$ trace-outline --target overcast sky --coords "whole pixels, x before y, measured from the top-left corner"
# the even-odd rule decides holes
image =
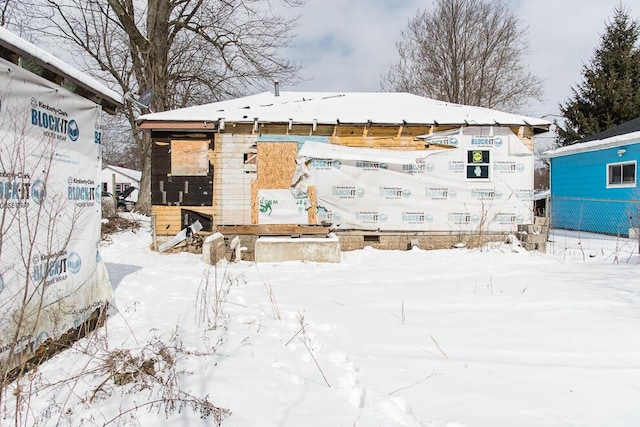
[[[284,86],[283,90],[342,91],[380,91],[380,76],[398,59],[395,43],[411,17],[420,9],[431,8],[433,0],[308,0],[307,4],[296,12],[301,15],[295,39],[285,55],[305,65],[302,75],[306,81],[295,87]],[[538,117],[550,114],[559,114],[558,104],[567,100],[571,94],[571,87],[582,82],[581,66],[589,62],[616,7],[621,0],[509,0],[524,27],[528,27],[528,37],[531,53],[527,58],[529,67],[544,80],[544,101],[531,103],[524,113]],[[640,0],[622,0],[634,19],[640,17]]]

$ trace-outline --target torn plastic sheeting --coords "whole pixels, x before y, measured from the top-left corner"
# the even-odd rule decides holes
[[[159,245],[158,252],[163,252],[175,246],[183,241],[188,237],[202,230],[201,222],[197,221],[192,224],[179,232],[171,239]]]
[[[291,193],[295,199],[304,201],[304,209],[307,210],[312,206],[308,196],[308,190],[311,180],[311,176],[309,166],[310,159],[303,156],[296,156],[296,166],[290,187]]]

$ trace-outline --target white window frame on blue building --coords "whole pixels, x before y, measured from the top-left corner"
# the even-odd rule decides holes
[[[630,161],[610,163],[606,164],[606,188],[629,188],[636,187],[637,181],[637,162],[635,161]]]

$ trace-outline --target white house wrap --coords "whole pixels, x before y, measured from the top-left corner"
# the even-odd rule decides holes
[[[0,199],[1,205],[0,308],[0,363],[10,358],[32,354],[47,338],[55,340],[83,323],[93,313],[106,306],[111,297],[111,285],[99,252],[101,209],[100,201],[101,187],[99,178],[101,162],[100,106],[11,62],[0,58]],[[2,32],[3,42],[11,36]]]
[[[298,155],[308,161],[309,177],[302,186],[314,185],[317,189],[318,223],[330,222],[340,229],[365,229],[387,231],[433,231],[452,230],[471,231],[481,228],[488,231],[501,231],[513,229],[514,224],[531,222],[533,189],[531,179],[534,158],[515,135],[483,136],[481,128],[466,128],[465,134],[445,137],[453,148],[439,151],[399,151],[354,148],[308,141],[302,147]]]

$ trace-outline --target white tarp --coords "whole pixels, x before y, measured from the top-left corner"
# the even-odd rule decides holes
[[[306,206],[306,199],[302,198],[295,198],[290,190],[266,189],[261,189],[258,194],[259,208],[258,224],[308,224],[308,214]]]
[[[30,353],[48,338],[56,339],[69,330],[81,324],[97,309],[106,305],[112,294],[110,282],[99,252],[101,208],[100,203],[101,186],[99,178],[101,158],[100,107],[93,103],[4,60],[0,60],[0,200],[1,204],[0,289],[0,361],[22,352]]]
[[[513,231],[519,223],[529,223],[532,219],[533,175],[533,156],[519,139],[509,131],[506,135],[494,136],[484,135],[480,128],[475,136],[468,128],[464,134],[443,136],[438,144],[452,147],[439,150],[415,151],[403,151],[356,148],[306,141],[299,152],[299,157],[308,163],[308,176],[297,185],[302,188],[315,184],[318,204],[318,223],[327,222],[334,224],[338,229],[356,229],[394,231],[441,231],[458,232],[481,231]]]

